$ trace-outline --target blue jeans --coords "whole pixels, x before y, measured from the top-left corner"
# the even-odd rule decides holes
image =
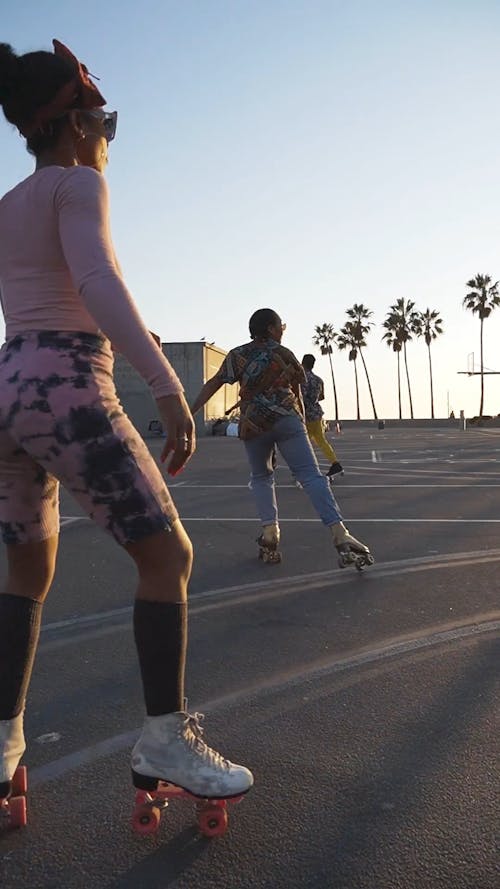
[[[258,513],[262,524],[270,524],[278,521],[278,511],[275,490],[275,479],[272,464],[273,449],[276,445],[294,476],[299,481],[323,523],[329,526],[342,520],[339,510],[328,481],[320,470],[303,421],[298,415],[288,415],[278,420],[271,429],[250,440],[244,442],[251,471],[250,487],[254,494]]]

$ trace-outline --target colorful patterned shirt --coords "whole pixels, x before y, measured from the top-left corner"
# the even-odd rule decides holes
[[[305,416],[306,422],[311,422],[322,418],[324,413],[319,401],[322,397],[324,393],[324,387],[323,380],[311,371],[307,370],[305,374],[306,379],[301,388],[305,411]]]
[[[253,341],[232,349],[226,357],[217,375],[221,383],[240,383],[240,413],[239,436],[244,440],[254,437],[271,428],[280,417],[292,414],[302,415],[300,400],[293,389],[305,382],[303,368],[292,352],[270,338],[265,341]]]

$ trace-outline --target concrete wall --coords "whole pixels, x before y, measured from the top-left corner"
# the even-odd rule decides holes
[[[188,404],[192,402],[208,378],[214,375],[221,365],[226,353],[214,345],[210,345],[201,341],[190,343],[163,343],[162,350],[176,371],[184,387]],[[147,435],[151,421],[159,419],[156,404],[146,383],[122,355],[116,354],[114,376],[118,394],[125,411],[141,434]],[[239,387],[224,385],[195,418],[197,435],[205,435],[210,431],[212,419],[222,417],[226,409],[230,407],[237,401]]]
[[[224,416],[225,412],[234,406],[238,400],[238,385],[224,385],[207,403],[205,409],[205,421],[216,419]],[[219,369],[227,353],[215,346],[207,344],[204,351],[204,381],[210,379]]]
[[[156,403],[148,387],[142,378],[126,360],[122,355],[115,353],[114,372],[115,384],[119,398],[125,411],[141,434],[147,434],[150,421],[158,418]]]

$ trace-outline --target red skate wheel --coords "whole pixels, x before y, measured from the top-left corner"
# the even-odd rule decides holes
[[[27,826],[27,813],[26,800],[24,796],[11,797],[8,804],[9,808],[10,827],[15,828]]]
[[[17,768],[12,780],[12,796],[24,795],[27,791],[27,768],[24,766],[22,766]]]
[[[198,814],[198,825],[202,834],[207,837],[223,836],[227,829],[228,821],[228,817],[226,809],[219,806],[211,806]]]
[[[134,831],[139,834],[144,835],[155,833],[158,829],[161,816],[160,810],[154,807],[144,805],[136,808],[133,814],[132,821],[132,826]]]

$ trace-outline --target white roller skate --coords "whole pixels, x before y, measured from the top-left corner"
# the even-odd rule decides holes
[[[338,522],[331,526],[333,541],[339,555],[338,564],[340,568],[345,568],[353,564],[358,571],[362,571],[365,566],[373,565],[374,559],[367,546],[352,536],[342,522]]]
[[[259,550],[259,558],[265,562],[275,564],[282,562],[282,555],[278,548],[280,540],[280,529],[278,523],[267,524],[263,526],[262,532],[257,539]]]
[[[179,712],[146,718],[140,737],[133,750],[131,760],[133,782],[136,788],[145,791],[155,791],[160,783],[174,785],[197,797],[205,799],[228,799],[245,794],[253,784],[253,775],[246,767],[234,764],[206,744],[203,738],[203,730],[200,723],[203,718],[203,714]]]
[[[19,763],[26,748],[23,729],[23,711],[19,715],[9,720],[0,720],[0,828],[6,829],[25,826],[27,822],[25,793],[27,788],[27,776],[25,767],[19,767]]]

